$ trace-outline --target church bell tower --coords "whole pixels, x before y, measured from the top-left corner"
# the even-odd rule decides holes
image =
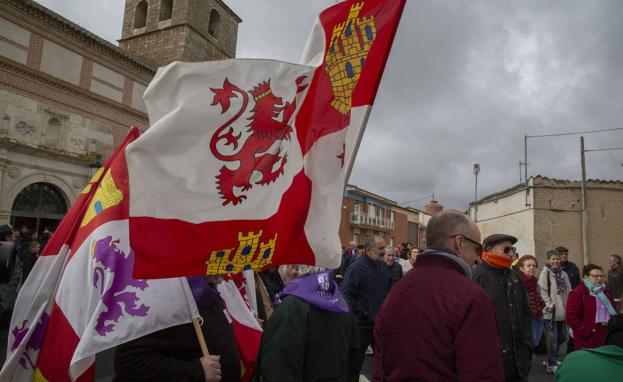
[[[126,0],[122,33],[119,43],[120,47],[130,54],[156,66],[163,66],[174,61],[203,61],[225,59],[235,57],[238,27],[241,20],[222,0]]]

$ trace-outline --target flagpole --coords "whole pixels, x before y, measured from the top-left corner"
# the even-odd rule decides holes
[[[180,277],[179,280],[182,286],[187,303],[189,314],[192,318],[193,325],[202,353],[202,357],[208,357],[210,354],[207,347],[203,333],[201,329],[202,324],[203,320],[199,313],[193,296],[190,287],[186,278]]]
[[[365,130],[371,111],[371,106],[368,106],[366,109],[362,124],[361,130],[358,135],[354,143],[354,146],[352,154],[349,159],[348,167],[347,167],[345,176],[344,187],[345,189],[348,184],[354,162],[354,158],[356,158]],[[346,153],[343,154],[346,155]]]
[[[201,329],[201,325],[198,318],[193,318],[193,324],[195,331],[200,347],[201,348],[203,357],[207,357],[210,355],[207,347],[203,333]]]

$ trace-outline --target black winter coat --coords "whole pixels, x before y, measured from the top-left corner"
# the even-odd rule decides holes
[[[390,288],[394,285],[402,278],[403,274],[402,266],[397,262],[394,262],[391,266],[387,266],[390,272],[391,278],[391,283]]]
[[[569,278],[569,280],[571,284],[571,288],[574,289],[578,286],[581,280],[580,276],[580,272],[579,269],[575,263],[568,261],[566,262],[561,262],[561,269],[565,272],[566,272]]]
[[[114,368],[115,374],[113,382],[146,381],[155,382],[159,381],[166,382],[174,381],[185,382],[205,382],[203,369],[199,360],[202,354],[194,329],[193,324],[189,323],[164,329],[118,346],[114,358]],[[204,321],[202,329],[208,349],[212,355],[220,355],[223,382],[240,382],[240,360],[236,345],[232,326],[223,313],[224,305],[218,300],[212,304],[198,309]]]
[[[385,263],[372,260],[369,256],[364,255],[352,265],[347,270],[342,286],[342,293],[346,298],[353,313],[358,326],[363,329],[373,329],[374,320],[382,305],[389,291],[391,283],[391,278],[389,270]]]
[[[528,375],[531,364],[532,346],[531,342],[532,330],[531,312],[526,288],[517,272],[513,269],[502,269],[483,262],[473,270],[473,280],[485,289],[492,299],[496,317],[502,357],[506,380],[514,380]]]

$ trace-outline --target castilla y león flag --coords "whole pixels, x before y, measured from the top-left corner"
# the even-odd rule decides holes
[[[347,1],[336,4],[321,13],[308,41],[301,65],[269,60],[238,59],[201,63],[174,63],[159,70],[144,96],[150,119],[151,128],[128,147],[126,153],[130,183],[130,242],[136,254],[134,277],[159,278],[196,274],[222,274],[286,263],[311,264],[332,268],[340,265],[340,242],[338,233],[343,190],[379,84],[405,1],[367,0],[358,2]]]
[[[8,339],[8,358],[0,373],[0,381],[92,381],[94,377],[94,361],[97,353],[158,330],[186,323],[199,316],[195,302],[184,278],[153,280],[136,279],[132,277],[134,254],[129,244],[128,213],[128,178],[124,151],[128,143],[138,137],[138,129],[130,129],[126,139],[94,176],[60,224],[21,289],[14,308]]]

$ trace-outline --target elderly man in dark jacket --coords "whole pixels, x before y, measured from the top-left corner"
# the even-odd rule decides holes
[[[428,249],[418,257],[413,269],[406,273],[399,283],[394,286],[380,312],[375,323],[375,356],[374,381],[459,381],[463,382],[488,381],[503,381],[503,373],[496,327],[494,311],[490,298],[484,290],[471,280],[471,268],[482,251],[479,229],[465,214],[458,211],[446,210],[430,220],[427,226]],[[396,324],[396,318],[400,318],[401,324]]]
[[[373,344],[373,327],[375,318],[389,291],[391,280],[389,269],[383,262],[385,243],[384,239],[380,237],[369,237],[366,242],[365,255],[357,261],[347,270],[342,287],[342,291],[350,306],[359,330],[359,349],[352,361],[350,381],[359,381],[359,376],[367,347]]]
[[[572,289],[575,289],[580,283],[581,279],[580,275],[580,271],[576,264],[568,260],[568,255],[569,251],[565,246],[560,246],[555,249],[560,255],[561,266],[562,270],[568,275],[571,285]]]
[[[390,272],[391,278],[391,283],[390,287],[392,287],[402,278],[403,274],[403,270],[401,265],[396,261],[396,257],[397,251],[393,246],[385,246],[385,254],[384,259],[387,266]]]
[[[495,310],[502,357],[506,381],[526,381],[530,370],[532,352],[531,335],[531,312],[526,288],[516,270],[512,268],[512,245],[518,241],[515,237],[503,234],[493,234],[484,240],[485,251],[482,256],[483,262],[474,269],[473,280],[483,287],[492,299]]]

